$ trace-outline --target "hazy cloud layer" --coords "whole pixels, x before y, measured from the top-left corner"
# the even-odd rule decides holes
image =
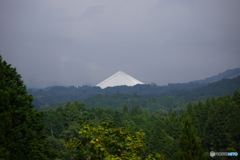
[[[145,83],[155,82],[159,85],[164,85],[168,83],[187,82],[207,77],[229,69],[240,67],[240,0],[223,0],[211,1],[207,0],[195,1],[181,1],[175,0],[171,1],[151,0],[147,1],[139,0],[118,1],[102,0],[95,1],[91,0],[86,1],[80,0],[43,0],[39,1],[25,0],[8,0],[0,2],[0,50],[4,60],[16,67],[28,87],[46,87],[52,85],[95,85],[118,71],[123,71],[131,75],[135,78]]]

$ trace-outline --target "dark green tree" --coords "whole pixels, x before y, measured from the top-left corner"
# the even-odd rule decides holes
[[[181,135],[179,141],[179,149],[177,153],[177,159],[182,160],[200,160],[204,159],[204,152],[201,145],[200,139],[196,136],[197,134],[193,125],[192,124],[191,118],[187,116],[185,119]]]
[[[214,112],[210,118],[208,120],[205,127],[204,143],[206,147],[206,148],[210,148],[211,150],[220,152],[221,151],[230,151],[228,152],[235,151],[240,151],[240,134],[239,130],[240,124],[240,118],[239,114],[240,110],[240,106],[238,103],[238,99],[240,98],[239,93],[237,90],[232,98],[228,95],[223,96],[218,98],[216,104],[216,108]]]
[[[133,107],[132,107],[130,115],[133,116],[138,115],[144,112],[142,110],[139,106],[135,106]]]
[[[236,90],[232,98],[233,102],[229,105],[231,107],[229,112],[228,115],[226,122],[226,127],[228,132],[227,137],[229,140],[228,144],[229,143],[230,144],[228,150],[229,151],[238,151],[236,152],[240,153],[240,134],[239,130],[240,126],[240,114],[239,116],[240,110],[240,92]]]
[[[57,118],[56,113],[54,110],[50,109],[49,110],[44,112],[44,120],[45,128],[44,128],[46,133],[49,135],[52,135],[50,136],[55,137],[56,135],[55,131],[57,130],[55,129],[58,124],[58,122],[59,122]]]
[[[167,134],[176,140],[180,138],[179,137],[181,133],[181,127],[182,121],[181,123],[179,115],[176,113],[175,109],[165,120],[165,130]]]
[[[129,114],[128,108],[129,107],[125,104],[123,108],[123,114]]]
[[[12,66],[5,61],[3,61],[0,55],[0,129],[0,159],[4,159],[7,160],[11,159],[18,160],[33,160],[31,159],[40,160],[51,159],[54,155],[50,148],[49,144],[43,131],[43,125],[42,121],[43,113],[33,109],[34,107],[30,104],[33,100],[32,96],[27,94],[26,87],[21,79],[21,76],[17,73],[16,69],[11,67]]]
[[[101,116],[100,122],[101,121],[102,122],[111,121],[112,118],[111,115],[110,115],[105,112],[103,112]]]
[[[122,115],[118,110],[116,110],[114,111],[113,120],[116,125],[116,127],[122,127],[123,126],[122,121],[122,117],[121,119]]]
[[[234,102],[239,106],[240,106],[240,91],[237,91],[237,89],[234,93],[233,97],[232,97]]]
[[[160,143],[160,141],[163,137],[162,131],[163,129],[162,130],[163,126],[163,123],[160,121],[155,121],[151,124],[153,125],[148,125],[151,127],[147,130],[146,135],[146,143],[147,141],[146,146],[147,144],[146,151],[148,152],[153,151],[159,153],[162,148],[160,147],[162,147]]]
[[[202,101],[199,101],[198,103],[194,105],[194,109],[196,113],[196,117],[198,121],[198,128],[196,127],[197,132],[199,137],[202,137],[203,135],[203,129],[205,126],[206,122],[208,118],[208,114],[209,110],[208,106],[203,104]]]

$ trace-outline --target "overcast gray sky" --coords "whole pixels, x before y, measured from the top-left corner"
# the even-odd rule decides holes
[[[45,87],[53,85],[73,85],[77,86],[88,85],[96,85],[118,71],[122,71],[145,83],[155,83],[159,85],[166,85],[170,83],[182,83],[200,79],[215,75],[226,70],[240,67],[240,0],[164,0],[47,0],[1,0],[0,5],[0,49],[3,59],[13,65],[22,76],[27,87]]]

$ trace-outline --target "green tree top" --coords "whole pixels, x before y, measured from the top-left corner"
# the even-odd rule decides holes
[[[104,122],[98,127],[94,127],[91,123],[87,123],[83,125],[83,129],[79,132],[80,136],[78,139],[72,139],[72,141],[69,141],[68,145],[70,149],[75,149],[77,152],[77,157],[81,159],[87,159],[91,160],[104,159],[109,160],[126,159],[141,160],[140,154],[144,152],[145,148],[145,134],[142,132],[131,133],[126,131],[122,128],[115,128],[115,124],[112,122]],[[158,154],[150,154],[147,159],[161,159],[161,156]]]
[[[180,160],[200,160],[204,159],[203,155],[204,155],[203,149],[202,149],[200,139],[196,136],[197,134],[193,125],[192,126],[192,121],[190,117],[187,116],[185,119],[181,135],[179,141],[179,149],[177,153],[177,158]]]

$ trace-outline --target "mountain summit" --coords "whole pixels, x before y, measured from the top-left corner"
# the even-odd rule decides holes
[[[101,87],[103,89],[109,87],[122,86],[124,85],[129,86],[133,86],[137,84],[145,84],[143,83],[129,75],[121,71],[118,71],[118,72],[108,78],[100,83],[95,86],[97,86]]]

